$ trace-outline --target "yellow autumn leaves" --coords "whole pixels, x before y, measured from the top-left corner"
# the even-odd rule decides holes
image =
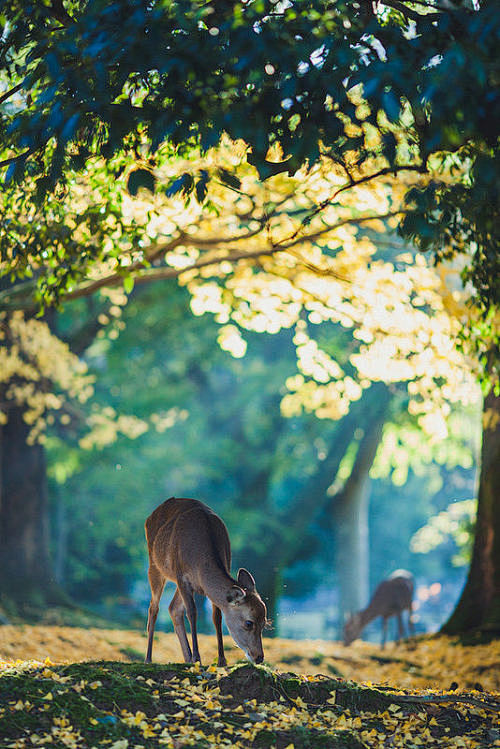
[[[328,679],[320,675],[299,675],[248,666],[232,669],[164,663],[156,667],[108,662],[75,664],[61,667],[48,662],[18,661],[14,664],[4,664],[0,672],[0,692],[13,686],[17,698],[3,700],[0,706],[0,725],[5,725],[6,749],[26,749],[33,746],[66,746],[72,749],[91,749],[100,745],[114,749],[143,749],[147,746],[174,749],[191,746],[216,747],[282,746],[295,749],[316,741],[380,748],[418,746],[481,748],[487,737],[493,747],[498,732],[495,711],[497,695],[493,693],[453,691],[442,696],[436,689],[405,692],[395,687],[365,688],[342,679]],[[456,659],[461,648],[448,641],[445,645]],[[296,652],[302,644],[295,642]]]
[[[397,646],[390,644],[381,662],[379,644],[357,641],[347,649],[338,642],[318,640],[291,640],[280,638],[265,638],[266,661],[282,672],[290,670],[301,674],[330,673],[333,667],[346,678],[367,683],[387,683],[400,688],[437,688],[446,690],[454,680],[462,687],[469,689],[479,682],[486,691],[500,691],[500,672],[496,666],[500,658],[500,641],[479,645],[463,645],[448,637],[420,637],[414,642],[404,642]],[[146,639],[144,633],[136,631],[50,626],[37,626],[25,625],[22,629],[11,625],[0,626],[0,661],[5,665],[15,663],[16,659],[42,661],[47,654],[51,660],[45,665],[47,678],[53,678],[50,664],[87,660],[90,656],[107,661],[127,661],[127,652],[135,653],[138,659],[145,654]],[[158,651],[158,663],[177,662],[180,656],[176,635],[159,632],[155,646]],[[208,663],[217,658],[215,636],[200,635],[201,648],[207,653]],[[229,663],[233,665],[239,655],[229,639],[226,643]],[[219,676],[224,671],[213,665],[207,668],[208,673]],[[82,689],[87,685],[75,683],[73,689]]]
[[[166,158],[154,173],[158,186],[185,172],[197,179],[203,172],[212,176],[204,205],[180,193],[169,195],[161,188],[153,194],[142,189],[135,197],[120,189],[119,180],[110,187],[108,174],[97,165],[90,199],[97,203],[110,189],[119,195],[122,224],[110,213],[109,235],[104,244],[102,261],[91,268],[87,284],[123,285],[123,273],[129,268],[137,283],[150,279],[176,277],[189,289],[193,314],[213,313],[220,324],[219,345],[239,358],[246,354],[245,330],[274,334],[284,328],[295,328],[298,375],[289,379],[282,407],[287,416],[307,409],[324,418],[341,418],[374,380],[407,388],[409,410],[433,441],[446,438],[451,403],[469,404],[478,400],[477,364],[455,345],[472,312],[466,306],[456,266],[436,270],[428,259],[410,251],[392,232],[404,209],[403,197],[409,184],[421,184],[422,176],[406,171],[394,178],[379,159],[367,159],[346,169],[325,159],[309,170],[305,167],[290,176],[284,171],[261,183],[254,168],[246,160],[246,144],[225,139],[202,157],[193,150],[190,159]],[[27,378],[17,395],[39,424],[35,437],[43,431],[43,413],[50,408],[47,392],[41,400],[35,378]],[[316,341],[317,326],[323,323],[344,327],[352,341],[336,359]],[[37,356],[49,356],[62,374],[50,373],[51,377],[77,371],[80,365],[50,339]],[[89,200],[88,186],[79,178],[68,184],[68,221],[71,225],[71,210],[82,211]],[[112,436],[97,423],[88,444],[105,444]],[[136,243],[127,237],[127,228],[141,227],[143,239]],[[21,364],[11,353],[3,371],[19,371]],[[109,337],[116,337],[124,323],[116,319]],[[282,159],[277,147],[269,155],[270,162]],[[133,434],[141,433],[141,424],[127,424]],[[124,301],[124,294],[119,304],[111,307],[110,320]],[[89,387],[84,385],[79,398],[88,398]],[[117,252],[123,270],[116,271]]]
[[[72,353],[67,345],[51,333],[47,324],[37,319],[26,319],[21,311],[16,311],[7,317],[6,313],[0,313],[0,391],[2,395],[0,407],[0,423],[6,423],[9,408],[16,406],[22,408],[24,421],[31,427],[28,439],[29,444],[44,440],[44,431],[47,425],[54,422],[56,413],[62,424],[69,423],[71,417],[66,408],[69,399],[85,402],[93,392],[93,377],[88,374],[86,365]]]

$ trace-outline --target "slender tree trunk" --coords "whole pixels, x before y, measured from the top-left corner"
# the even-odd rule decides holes
[[[49,543],[45,452],[42,445],[27,445],[29,427],[23,419],[23,410],[17,406],[9,410],[7,423],[1,426],[0,454],[0,475],[1,479],[0,500],[0,596],[15,601],[21,606],[43,605],[49,597],[54,584],[49,557]]]
[[[370,586],[369,533],[368,517],[370,486],[369,472],[372,466],[382,435],[383,426],[386,420],[390,396],[386,387],[378,384],[375,391],[376,399],[375,410],[368,414],[369,420],[362,437],[351,473],[343,488],[333,499],[330,505],[335,532],[335,562],[339,588],[339,618],[341,627],[346,616],[364,607],[368,603]]]
[[[266,569],[266,575],[259,574],[257,586],[268,607],[268,616],[275,621],[275,633],[279,634],[279,622],[275,617],[282,592],[283,571],[293,563],[301,553],[307,530],[323,508],[337,502],[338,495],[333,499],[328,496],[328,490],[336,478],[339,467],[354,436],[362,415],[369,420],[369,428],[361,443],[351,477],[349,478],[345,488],[352,496],[357,495],[359,485],[359,497],[363,496],[363,482],[367,483],[369,471],[373,461],[380,438],[390,396],[386,386],[376,384],[371,392],[370,401],[364,400],[354,406],[343,421],[343,429],[337,433],[325,459],[318,466],[318,470],[297,493],[289,505],[279,524],[280,530],[271,531],[271,538],[265,545],[266,553],[264,565],[251,548],[242,551],[241,558],[247,560],[255,560],[255,568]],[[366,552],[365,568],[369,569],[367,556],[368,540],[366,536],[360,545]],[[368,527],[367,511],[368,507],[366,492],[366,510],[365,527]],[[370,408],[371,398],[375,394],[375,408]],[[359,543],[356,536],[356,541],[348,544],[348,548],[352,550],[352,543]]]
[[[368,526],[369,484],[368,473],[363,480],[345,497],[335,513],[335,560],[339,589],[339,597],[340,621],[342,624],[346,616],[359,610],[365,606],[369,597],[369,531]]]
[[[483,417],[483,434],[476,528],[471,564],[467,580],[461,596],[453,613],[442,629],[443,633],[454,634],[477,630],[486,635],[500,636],[500,397],[490,391],[484,402]]]

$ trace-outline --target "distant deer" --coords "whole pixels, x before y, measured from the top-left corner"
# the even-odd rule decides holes
[[[344,644],[348,645],[358,638],[364,628],[374,619],[381,616],[383,620],[382,637],[382,648],[385,647],[387,628],[387,620],[393,616],[397,616],[398,626],[398,639],[404,636],[402,612],[408,609],[408,630],[410,634],[415,634],[411,617],[412,600],[414,588],[414,580],[412,574],[406,570],[398,569],[379,584],[366,608],[352,615],[344,625]]]
[[[230,575],[231,554],[229,537],[225,524],[209,507],[197,500],[173,497],[160,504],[146,520],[145,529],[149,555],[149,568],[148,575],[151,588],[151,599],[148,615],[148,640],[146,662],[151,662],[154,629],[159,609],[159,603],[167,578],[178,585],[168,609],[186,662],[201,661],[198,645],[196,623],[197,613],[193,593],[203,594],[211,600],[218,647],[218,666],[225,666],[221,619],[223,613],[229,631],[236,644],[243,650],[248,659],[256,663],[263,662],[262,630],[266,622],[266,607],[256,590],[254,577],[246,570],[241,568],[235,580]],[[192,651],[186,634],[184,612],[191,626]]]

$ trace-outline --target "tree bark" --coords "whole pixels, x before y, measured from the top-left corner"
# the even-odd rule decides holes
[[[458,634],[476,630],[487,636],[500,636],[500,396],[496,396],[492,390],[485,399],[483,411],[483,433],[476,527],[471,563],[467,580],[460,598],[454,611],[442,629],[445,634]]]
[[[369,473],[382,437],[383,426],[386,420],[390,396],[386,387],[382,385],[375,386],[376,404],[359,445],[352,470],[342,490],[333,498],[330,506],[335,532],[335,563],[339,588],[340,625],[342,626],[346,616],[364,607],[368,603],[370,582],[369,575],[369,533],[368,516],[370,487],[369,480]]]
[[[9,410],[7,423],[0,427],[0,480],[0,594],[3,600],[15,601],[21,609],[44,604],[50,598],[54,584],[51,574],[47,502],[46,464],[43,445],[27,445],[27,439],[30,429],[23,418],[23,410],[19,407],[13,407]]]
[[[363,608],[369,599],[369,531],[368,527],[369,483],[367,470],[363,480],[358,482],[356,487],[346,494],[334,513],[335,533],[335,562],[339,591],[339,619],[341,626],[347,616]]]

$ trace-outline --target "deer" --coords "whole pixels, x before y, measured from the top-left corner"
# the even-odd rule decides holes
[[[212,618],[217,636],[218,666],[226,666],[222,632],[222,614],[233,640],[249,660],[258,664],[263,662],[262,630],[267,623],[266,606],[256,589],[255,581],[251,573],[243,568],[239,569],[236,579],[230,575],[231,550],[228,532],[223,520],[205,504],[195,499],[171,497],[158,506],[146,520],[145,530],[149,556],[148,576],[151,589],[151,599],[148,611],[146,664],[151,662],[154,631],[162,593],[167,580],[173,581],[177,586],[169,606],[169,610],[185,663],[201,662],[196,628],[197,614],[194,593],[205,595],[212,602]],[[192,644],[191,648],[187,637],[184,617],[185,613],[190,624]]]
[[[408,609],[408,628],[409,634],[414,635],[414,629],[411,617],[412,602],[414,587],[414,580],[412,574],[406,570],[398,569],[378,585],[367,607],[350,616],[344,626],[344,645],[348,646],[359,636],[364,628],[374,619],[381,616],[383,621],[381,646],[384,650],[386,640],[387,628],[387,620],[393,616],[397,616],[398,626],[398,640],[404,637],[402,612]]]

